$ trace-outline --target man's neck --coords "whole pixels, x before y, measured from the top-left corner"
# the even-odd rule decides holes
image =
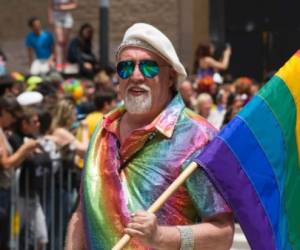
[[[142,128],[143,127],[149,124],[154,120],[157,115],[146,114],[142,115],[141,114],[137,115],[126,112],[124,115],[124,119],[127,124],[134,129]]]
[[[120,123],[120,139],[121,145],[123,144],[126,139],[130,136],[133,131],[137,129],[142,128],[151,123],[155,118],[155,115],[154,117],[148,114],[142,115],[137,115],[129,114],[127,111],[122,117]]]
[[[40,35],[42,31],[40,30],[38,31],[33,31],[33,33],[37,36],[39,36]]]
[[[142,128],[154,121],[154,119],[158,116],[160,112],[164,110],[170,101],[171,99],[171,95],[170,95],[166,102],[165,102],[159,110],[161,111],[150,112],[143,114],[134,114],[127,112],[122,116],[120,123],[120,133],[121,145],[128,138],[133,131],[137,129]]]

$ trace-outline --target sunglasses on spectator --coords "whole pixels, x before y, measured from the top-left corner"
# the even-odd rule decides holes
[[[127,60],[123,61],[120,61],[117,65],[117,72],[120,78],[125,79],[129,78],[133,73],[136,65],[137,63],[140,71],[144,77],[148,78],[152,78],[159,74],[161,65],[158,65],[157,61],[149,60],[142,60],[138,62],[140,63],[135,62],[132,60]]]

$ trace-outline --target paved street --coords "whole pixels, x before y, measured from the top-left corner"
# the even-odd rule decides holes
[[[231,250],[249,250],[250,248],[244,235],[239,225],[240,224],[235,224],[235,229],[234,242],[232,247]]]

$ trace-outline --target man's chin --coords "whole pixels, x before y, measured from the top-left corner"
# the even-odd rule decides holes
[[[125,97],[125,106],[128,113],[136,115],[140,115],[149,113],[151,109],[151,97],[150,97],[147,95],[143,95],[135,97],[136,96],[129,96]]]
[[[140,103],[141,102],[137,103],[125,102],[125,106],[128,113],[135,115],[141,115],[149,113],[151,109],[151,104],[146,105],[146,106]]]
[[[144,115],[148,113],[149,113],[150,109],[144,109],[136,108],[125,106],[126,107],[126,111],[130,114],[135,115]]]

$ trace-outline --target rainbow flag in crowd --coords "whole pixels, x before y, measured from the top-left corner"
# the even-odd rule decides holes
[[[300,144],[300,49],[290,59],[217,136],[195,160],[203,167],[219,189],[233,210],[245,234],[252,249],[267,250],[280,249],[300,249],[300,166],[299,162]]]

